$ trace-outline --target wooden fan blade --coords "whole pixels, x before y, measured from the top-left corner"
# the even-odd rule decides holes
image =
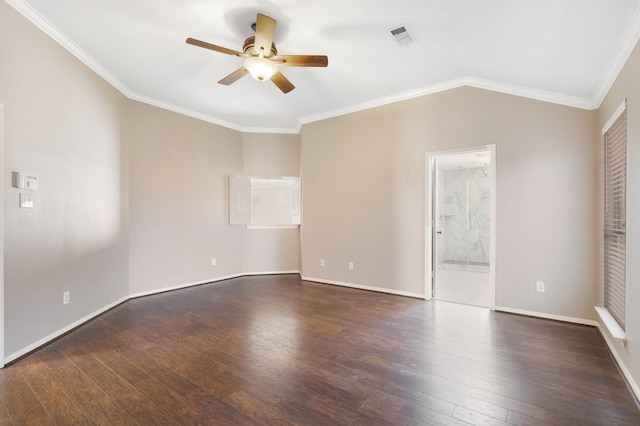
[[[328,57],[323,55],[278,55],[270,59],[276,62],[283,66],[304,67],[328,67]]]
[[[295,86],[279,71],[271,77],[271,81],[285,94],[289,92],[295,88]]]
[[[243,67],[242,67],[225,77],[219,81],[218,80],[218,84],[229,85],[235,82],[244,76],[248,73],[247,69]]]
[[[274,19],[258,13],[256,22],[255,39],[255,50],[259,53],[261,49],[264,49],[264,56],[268,56],[270,53],[277,23]]]
[[[246,55],[244,53],[223,47],[195,39],[191,38],[187,38],[185,43],[189,44],[211,50],[226,54],[241,57],[245,57]]]

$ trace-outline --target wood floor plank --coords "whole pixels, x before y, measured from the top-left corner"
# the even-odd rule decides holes
[[[0,424],[93,424],[124,425],[201,424],[246,425],[252,424],[357,425],[569,425],[640,424],[640,412],[597,328],[494,312],[478,308],[306,282],[295,275],[244,277],[130,300],[0,371]]]
[[[154,425],[179,425],[178,421],[160,407],[148,400],[145,395],[140,392],[111,370],[91,355],[87,355],[86,352],[79,352],[73,349],[64,349],[67,356],[78,368],[82,369],[89,378],[100,386],[102,390],[106,393],[133,418],[140,424]]]
[[[14,424],[52,425],[55,424],[53,420],[46,412],[36,395],[31,388],[20,372],[19,367],[14,365],[5,367],[0,373],[0,393],[2,401],[8,412],[11,419]]]
[[[509,425],[506,421],[506,414],[504,419],[499,419],[495,417],[486,415],[462,406],[457,406],[454,410],[451,417],[461,420],[470,424],[479,426],[488,425],[486,426],[495,425]]]
[[[87,425],[95,424],[92,419],[82,406],[76,403],[75,399],[68,393],[64,385],[56,379],[47,366],[42,362],[32,359],[32,361],[21,364],[19,369],[25,379],[33,390],[44,409],[57,425],[67,422],[68,424]]]
[[[101,425],[128,425],[135,424],[133,418],[126,413],[123,408],[117,405],[96,383],[92,381],[74,364],[67,357],[61,356],[58,352],[54,352],[49,356],[45,356],[42,360],[55,378],[64,385],[65,390],[79,405],[83,407],[95,423]]]
[[[10,425],[14,425],[10,415],[8,410],[4,402],[0,399],[0,426]]]

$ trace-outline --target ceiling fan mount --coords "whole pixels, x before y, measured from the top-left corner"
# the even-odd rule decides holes
[[[255,30],[255,36],[248,37],[243,44],[242,52],[191,38],[186,38],[186,43],[244,59],[244,65],[218,82],[219,84],[230,85],[249,73],[257,80],[270,80],[284,93],[288,93],[296,87],[279,71],[278,66],[309,67],[325,67],[329,64],[327,56],[321,55],[279,55],[273,40],[277,24],[274,19],[258,13],[256,21],[251,27]]]
[[[243,52],[250,56],[259,56],[259,49],[256,49],[255,42],[255,36],[251,36],[246,39],[243,45]],[[277,51],[276,46],[274,42],[272,42],[271,47],[269,54],[262,53],[265,58],[271,58],[277,55]]]

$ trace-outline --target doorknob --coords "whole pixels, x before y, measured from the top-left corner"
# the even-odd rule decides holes
[[[437,234],[442,234],[442,231],[437,231]]]

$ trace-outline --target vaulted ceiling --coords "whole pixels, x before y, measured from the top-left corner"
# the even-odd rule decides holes
[[[240,130],[267,132],[297,132],[302,123],[464,85],[469,85],[587,109],[597,108],[640,35],[640,0],[269,0],[23,0],[5,0],[130,98]],[[215,82],[243,65],[242,59],[186,44],[184,39],[191,37],[240,51],[245,39],[253,34],[251,26],[259,12],[278,20],[274,41],[280,54],[320,54],[329,56],[328,68],[280,68],[297,88],[285,95],[269,82],[260,82],[248,76],[227,87]],[[405,45],[399,44],[389,31],[404,25],[413,41]]]

